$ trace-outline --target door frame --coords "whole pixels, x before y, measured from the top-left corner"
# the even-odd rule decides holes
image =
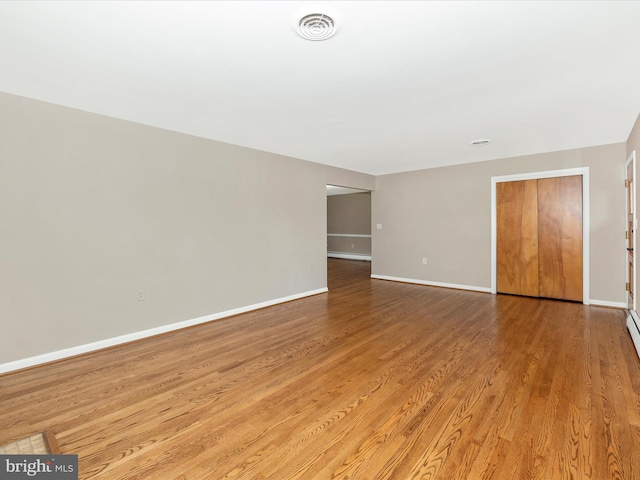
[[[627,308],[635,311],[637,303],[636,297],[637,295],[637,286],[635,281],[637,276],[635,273],[636,269],[636,259],[635,261],[637,241],[636,239],[637,223],[636,186],[636,153],[634,149],[625,163],[625,180],[627,177],[627,173],[629,164],[632,164],[631,200],[633,207],[633,227],[634,231],[632,249],[633,247],[633,282],[634,288],[633,305],[628,305],[628,294],[627,297]],[[627,220],[629,215],[628,206],[628,198],[625,198],[625,217]],[[630,282],[629,268],[625,268],[626,272],[626,281]],[[628,261],[628,255],[625,251],[625,266]],[[625,196],[629,195],[626,188],[625,187]]]
[[[491,294],[497,294],[497,218],[496,195],[496,184],[502,182],[570,176],[578,175],[582,176],[582,188],[583,198],[582,221],[583,267],[583,304],[590,305],[589,272],[589,233],[590,229],[589,218],[589,167],[575,168],[507,175],[491,177]]]
[[[334,258],[356,260],[372,262],[372,250],[370,254],[353,254],[342,252],[334,252],[330,253],[328,249],[328,237],[370,238],[372,242],[371,218],[370,221],[370,234],[335,233],[329,232],[326,233],[326,250],[327,258]],[[326,184],[327,198],[328,203],[328,196],[335,195],[365,193],[370,193],[370,199],[369,204],[370,210],[372,213],[372,195],[373,191],[368,189],[362,189],[331,184]],[[329,212],[327,207],[326,212],[325,228],[328,229]],[[332,190],[339,193],[328,193]]]

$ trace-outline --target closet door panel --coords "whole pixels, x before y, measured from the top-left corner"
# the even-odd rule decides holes
[[[582,212],[582,176],[569,176],[565,177],[538,179],[538,245],[539,295],[543,297],[582,301],[583,287]]]
[[[531,296],[539,296],[538,263],[538,239],[537,180],[525,180],[521,181],[496,183],[497,243],[497,292],[504,293]]]

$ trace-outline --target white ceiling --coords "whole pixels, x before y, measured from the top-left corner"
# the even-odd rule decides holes
[[[399,1],[279,2],[269,1],[161,2],[44,2],[4,1],[0,3],[0,91],[28,97],[212,139],[373,174],[380,174],[626,141],[640,108],[640,1],[505,2]],[[321,42],[304,41],[293,32],[293,22],[303,14],[327,7],[342,24],[335,37]],[[479,138],[492,138],[491,144],[475,148],[468,143]]]

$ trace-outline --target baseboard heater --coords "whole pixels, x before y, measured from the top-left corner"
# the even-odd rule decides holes
[[[635,310],[630,310],[627,319],[627,327],[629,331],[635,347],[637,352],[640,358],[640,318]]]

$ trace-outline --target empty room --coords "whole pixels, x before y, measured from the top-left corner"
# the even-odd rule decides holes
[[[229,479],[634,480],[640,478],[640,320],[636,311],[636,167],[640,145],[640,1],[511,2],[475,1],[2,1],[0,9],[0,478],[211,480]]]

